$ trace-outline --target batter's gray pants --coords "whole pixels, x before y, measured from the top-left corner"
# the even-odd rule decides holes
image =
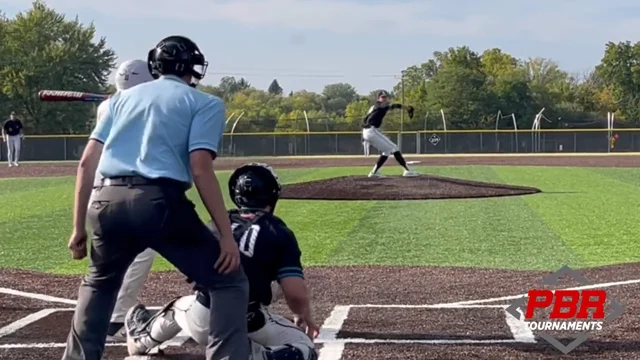
[[[155,250],[180,270],[183,274],[208,290],[211,297],[211,312],[217,315],[210,317],[210,329],[206,355],[207,360],[247,360],[250,353],[247,330],[246,313],[248,302],[248,283],[246,277],[241,269],[229,275],[222,275],[216,272],[213,266],[220,253],[217,240],[200,219],[195,210],[195,205],[186,198],[183,188],[172,183],[168,185],[126,185],[126,180],[124,186],[110,186],[96,189],[88,214],[88,218],[93,232],[88,273],[80,285],[77,304],[63,360],[100,360],[103,354],[109,322],[125,272],[136,256],[149,247]]]

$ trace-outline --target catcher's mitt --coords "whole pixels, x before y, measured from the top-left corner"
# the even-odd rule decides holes
[[[410,119],[413,118],[415,109],[414,108],[414,107],[409,105],[408,107],[407,105],[407,112]]]

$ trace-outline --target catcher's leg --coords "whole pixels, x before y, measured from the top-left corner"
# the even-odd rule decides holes
[[[179,334],[182,328],[175,317],[183,316],[185,309],[189,309],[195,298],[194,296],[187,296],[175,299],[169,303],[162,309],[152,316],[143,305],[137,304],[128,311],[125,318],[125,324],[127,339],[127,348],[130,355],[141,355],[149,353],[152,349],[173,338]]]
[[[111,319],[111,323],[116,324],[120,324],[124,323],[124,318],[128,310],[136,304],[139,295],[142,289],[152,267],[156,252],[150,248],[148,248],[137,256],[133,262],[128,268],[124,278],[122,286],[119,291],[117,301]],[[115,334],[108,334],[112,336]]]
[[[254,359],[283,360],[313,360],[317,359],[318,355],[312,340],[299,328],[287,319],[281,316],[269,313],[267,309],[263,307],[262,312],[265,317],[265,325],[257,331],[249,332],[249,337],[252,341],[252,354]]]

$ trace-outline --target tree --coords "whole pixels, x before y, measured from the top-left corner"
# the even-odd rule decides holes
[[[278,96],[282,95],[283,91],[282,87],[279,84],[277,80],[278,79],[274,79],[268,88],[268,93],[272,95],[276,95]]]
[[[27,133],[86,133],[94,116],[91,108],[74,103],[45,103],[38,100],[37,93],[43,89],[66,89],[93,93],[102,91],[106,88],[110,70],[115,67],[115,53],[106,46],[106,40],[102,37],[95,43],[96,28],[91,24],[85,27],[78,19],[68,20],[39,0],[34,2],[31,9],[17,14],[14,19],[2,19],[0,50],[2,54],[3,65],[0,69],[0,92],[26,121]]]
[[[626,120],[630,120],[636,122],[640,121],[640,41],[633,44],[628,41],[624,42],[616,43],[611,42],[606,45],[605,52],[600,64],[596,68],[596,73],[610,93],[618,108],[611,110],[614,111],[619,109]]]
[[[225,101],[232,99],[236,94],[243,90],[251,88],[251,84],[243,78],[236,80],[236,78],[232,76],[226,76],[222,77],[218,85],[213,87],[209,86],[203,87],[203,91],[213,94],[219,97]]]
[[[214,95],[222,99],[224,99],[225,95],[223,91],[217,86],[198,84],[197,87],[200,90],[209,94]]]
[[[461,67],[450,66],[443,67],[428,85],[427,90],[428,107],[435,112],[441,109],[447,114],[447,125],[451,125],[451,129],[459,129],[478,128],[486,124],[486,120],[488,115],[486,108],[488,97],[488,93],[485,87],[485,75],[479,71]]]
[[[345,83],[335,83],[333,84],[329,84],[324,87],[322,94],[326,97],[330,99],[335,99],[340,98],[345,100],[350,103],[358,99],[358,95],[356,90],[351,84]]]
[[[486,76],[485,85],[489,92],[486,112],[491,113],[496,113],[499,111],[505,114],[515,114],[517,119],[521,122],[524,120],[524,124],[533,120],[538,110],[532,95],[527,76],[526,69],[519,60],[509,54],[503,53],[500,49],[494,48],[485,51],[481,57],[482,70]]]
[[[351,128],[360,124],[366,115],[369,111],[372,105],[367,99],[364,99],[359,101],[349,104],[346,109],[343,123],[343,127]]]

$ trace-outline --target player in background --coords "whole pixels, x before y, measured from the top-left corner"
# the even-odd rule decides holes
[[[229,194],[238,208],[229,211],[235,238],[238,243],[241,255],[241,263],[249,280],[250,292],[247,319],[253,359],[285,360],[307,360],[318,359],[312,339],[318,335],[319,329],[312,317],[308,290],[305,282],[300,259],[301,255],[296,238],[284,222],[273,214],[281,188],[278,178],[267,164],[250,163],[239,168],[229,178]],[[206,292],[199,291],[196,284],[195,294],[174,299],[152,317],[141,303],[130,309],[126,318],[128,353],[132,355],[143,355],[164,342],[169,341],[183,330],[202,346],[207,344],[209,317],[209,299]],[[296,324],[281,316],[270,313],[268,307],[272,300],[272,282],[277,280],[280,284],[285,300],[296,317]],[[214,225],[209,223],[210,230],[217,232]],[[300,327],[306,327],[305,332]]]
[[[124,320],[127,310],[135,305],[138,297],[151,269],[156,254],[154,250],[148,248],[137,256],[129,267],[125,274],[122,286],[118,294],[116,303],[109,326],[107,336],[107,340],[112,341],[126,341],[126,333],[124,327]],[[145,60],[130,60],[124,62],[118,67],[115,77],[115,82],[116,90],[119,92],[153,80]],[[107,110],[109,105],[109,98],[98,105],[96,119],[96,123],[100,121]],[[100,186],[103,177],[96,171],[94,188]],[[93,203],[90,199],[89,204]]]
[[[382,152],[375,166],[368,176],[371,177],[382,177],[378,172],[392,153],[396,160],[404,169],[403,176],[408,177],[419,176],[420,174],[410,169],[397,145],[380,131],[380,127],[388,111],[392,109],[405,109],[408,113],[409,117],[413,118],[414,109],[412,106],[393,103],[389,103],[389,95],[385,90],[378,91],[376,103],[370,108],[363,121],[363,138],[365,143],[368,143]]]
[[[7,158],[9,167],[19,167],[19,160],[22,142],[24,138],[23,123],[15,117],[15,112],[10,112],[10,118],[3,123],[2,130],[2,139],[7,145]]]

